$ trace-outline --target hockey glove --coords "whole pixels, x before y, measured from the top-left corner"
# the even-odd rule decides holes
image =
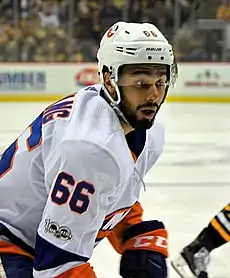
[[[167,278],[167,270],[166,259],[168,255],[167,242],[167,233],[162,222],[154,220],[155,221],[145,221],[134,225],[126,230],[123,237],[124,250],[121,258],[120,267],[120,275],[124,278]]]

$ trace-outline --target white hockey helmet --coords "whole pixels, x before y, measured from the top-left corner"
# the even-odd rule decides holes
[[[169,86],[173,86],[176,80],[177,74],[177,67],[174,58],[172,47],[163,35],[153,24],[147,23],[137,23],[117,22],[105,33],[101,40],[99,49],[97,54],[99,73],[103,86],[104,92],[111,105],[122,119],[127,122],[127,121],[122,112],[120,111],[119,104],[121,100],[121,94],[117,85],[118,77],[118,70],[120,66],[132,64],[161,64],[167,66],[167,82],[166,93],[162,103],[164,102]],[[111,74],[110,80],[116,91],[117,95],[116,100],[111,97],[104,84],[103,69],[106,66]]]
[[[102,70],[105,65],[109,70],[116,83],[118,79],[118,68],[125,64],[137,64],[141,63],[158,64],[168,65],[171,69],[174,64],[174,57],[172,47],[163,35],[153,24],[147,23],[137,23],[117,22],[106,32],[101,40],[99,49],[97,54],[99,71],[102,83],[104,83]],[[169,81],[173,84],[175,81],[170,71]]]

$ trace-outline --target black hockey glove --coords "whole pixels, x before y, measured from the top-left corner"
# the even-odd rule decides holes
[[[164,226],[162,222],[154,220],[155,221],[145,221],[132,226],[126,230],[123,237],[124,251],[121,258],[120,267],[120,275],[124,278],[167,278],[167,268],[166,259],[168,255],[167,244],[167,233]]]

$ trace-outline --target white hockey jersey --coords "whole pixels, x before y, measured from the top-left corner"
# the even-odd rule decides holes
[[[77,94],[71,95],[51,105],[43,112],[35,120],[3,154],[0,163],[0,208],[1,238],[7,239],[35,256],[34,265],[34,277],[66,277],[64,273],[87,262],[91,256],[94,248],[104,236],[108,234],[118,222],[122,220],[137,201],[143,184],[143,177],[155,163],[162,151],[164,143],[164,127],[157,115],[153,127],[146,131],[133,131],[125,136],[117,115],[105,100],[100,96],[101,86],[96,85],[80,90]]]

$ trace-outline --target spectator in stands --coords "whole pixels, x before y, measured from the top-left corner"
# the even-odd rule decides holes
[[[158,27],[163,30],[169,40],[175,37],[175,46],[178,59],[184,61],[188,60],[192,61],[196,60],[219,60],[223,46],[218,44],[221,39],[214,40],[216,43],[209,43],[213,36],[212,31],[208,36],[206,31],[207,40],[204,43],[204,38],[194,39],[194,34],[190,28],[187,28],[184,19],[185,16],[187,22],[195,6],[196,0],[179,0],[181,21],[180,29],[174,34],[174,16],[175,0],[70,0],[0,0],[0,61],[15,61],[56,62],[73,61],[80,62],[84,61],[88,62],[92,62],[96,61],[96,51],[101,34],[110,26],[115,22],[124,19],[141,22],[146,21],[154,24]],[[230,1],[224,0],[219,4],[215,17],[230,20]],[[205,13],[210,13],[203,4]],[[204,4],[205,1],[198,1]],[[214,11],[216,8],[211,5]]]
[[[116,22],[122,19],[122,9],[117,6],[116,5],[113,0],[109,0],[107,1],[103,1],[105,2],[103,6],[101,7],[100,12],[100,29],[101,33],[103,33],[111,26]],[[116,0],[115,1],[116,3]]]
[[[42,11],[39,12],[39,14],[41,21],[41,26],[46,27],[59,27],[60,24],[58,14],[58,3],[56,2],[52,2],[52,1],[50,2],[44,2],[42,6]]]
[[[226,0],[222,0],[220,4],[219,4],[217,8],[216,17],[217,19],[230,20],[230,1]]]
[[[142,13],[144,9],[144,2],[140,0],[129,0],[128,3],[128,17],[129,21],[134,22],[140,22],[140,18],[141,19],[143,18]]]
[[[172,39],[170,38],[169,37],[169,30],[173,28],[173,6],[172,6],[170,1],[158,0],[150,1],[148,1],[147,4],[146,8],[143,12],[143,20],[149,22],[153,23],[155,25],[161,30],[163,30],[164,33],[168,39]]]
[[[204,49],[204,43],[203,39],[196,34],[190,27],[184,26],[184,27],[179,29],[174,37],[174,46],[175,56],[177,60],[182,61],[189,61],[193,62],[198,61],[203,61],[207,59]]]
[[[7,47],[8,37],[7,38],[6,34],[3,33],[1,29],[0,34],[0,61],[3,62],[7,61],[8,59]]]

